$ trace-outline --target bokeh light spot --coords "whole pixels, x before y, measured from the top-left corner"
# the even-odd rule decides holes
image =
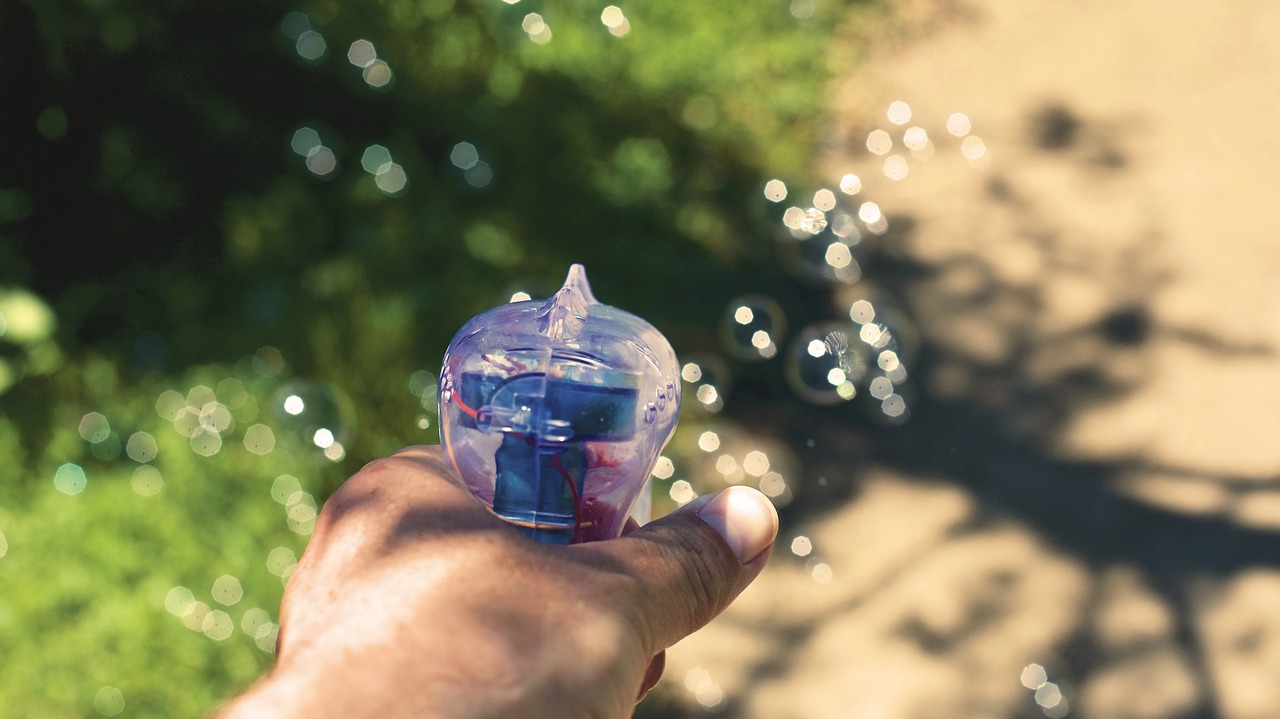
[[[148,463],[157,456],[158,447],[155,438],[147,432],[139,431],[131,435],[126,446],[126,452],[130,459],[140,463]]]
[[[232,606],[240,602],[243,597],[243,589],[239,580],[231,575],[222,575],[215,580],[212,586],[212,596],[214,600],[225,606]]]
[[[948,117],[946,124],[946,128],[949,133],[958,137],[963,137],[969,134],[972,128],[970,120],[965,114],[959,113],[954,113]]]
[[[771,179],[765,184],[763,192],[765,197],[772,202],[779,202],[787,197],[787,187],[781,180],[775,179]]]
[[[260,608],[255,607],[246,610],[242,617],[240,626],[242,631],[247,635],[251,637],[256,637],[258,630],[263,626],[271,623],[270,615],[264,610]]]
[[[403,167],[395,163],[389,163],[381,168],[376,174],[375,183],[380,190],[386,194],[394,196],[400,194],[407,188],[408,182],[407,175]]]
[[[743,471],[749,475],[756,477],[760,477],[766,473],[770,467],[770,462],[768,456],[763,452],[759,450],[752,450],[745,455],[742,464]]]
[[[110,717],[118,715],[125,709],[125,700],[123,694],[117,687],[107,685],[100,688],[95,695],[92,705],[99,714]]]
[[[886,114],[889,121],[896,125],[902,125],[910,121],[912,114],[912,110],[906,102],[898,100],[891,103],[888,108]]]
[[[143,465],[134,470],[131,480],[131,488],[138,494],[145,497],[154,496],[162,490],[164,482],[161,473],[152,465]]]
[[[618,6],[610,5],[603,10],[601,16],[601,21],[609,30],[610,34],[616,37],[624,37],[630,32],[630,24],[623,12]]]
[[[360,68],[366,68],[377,59],[377,54],[374,46],[370,41],[363,39],[358,39],[351,44],[348,50],[347,56],[350,63]]]
[[[201,624],[201,631],[208,637],[216,641],[222,641],[230,637],[234,630],[234,622],[228,614],[220,610],[212,610],[205,615]]]
[[[841,178],[839,186],[841,191],[845,194],[850,195],[858,193],[862,188],[861,180],[856,174],[846,174]]]
[[[107,418],[99,412],[90,412],[83,416],[79,425],[80,436],[87,441],[95,444],[106,440],[110,434],[110,427]]]
[[[291,549],[281,546],[275,548],[268,554],[267,563],[267,568],[272,574],[283,577],[291,573],[297,562],[295,553]]]
[[[320,148],[322,144],[318,132],[312,128],[304,126],[295,131],[291,138],[290,145],[291,149],[297,154],[305,158],[315,151]]]
[[[367,147],[364,151],[361,158],[361,165],[364,170],[369,173],[375,175],[381,172],[393,162],[391,154],[388,148],[378,144],[374,144]]]
[[[371,87],[378,89],[386,88],[391,83],[394,78],[393,73],[388,63],[380,59],[372,61],[368,66],[364,67],[362,74],[364,81]]]
[[[450,153],[450,160],[453,165],[458,168],[464,170],[471,168],[479,161],[479,155],[477,149],[472,143],[463,141],[456,144],[452,149]]]
[[[798,557],[806,557],[812,552],[812,544],[810,539],[805,536],[801,535],[794,538],[790,545],[790,549],[793,554]]]
[[[961,146],[961,153],[968,159],[974,161],[980,160],[985,156],[987,152],[984,141],[979,137],[974,135],[970,135],[963,140]]]
[[[337,161],[336,156],[330,148],[321,146],[313,150],[306,158],[306,166],[314,175],[323,177],[330,174],[337,168]]]
[[[905,179],[909,173],[909,166],[907,160],[901,155],[894,154],[886,158],[883,165],[883,171],[886,177],[892,180],[897,181]]]
[[[301,12],[295,11],[291,11],[285,15],[281,23],[281,32],[290,39],[297,40],[301,34],[305,32],[311,28],[310,22],[306,15]]]
[[[664,456],[660,456],[655,464],[652,475],[659,479],[668,479],[672,477],[675,471],[673,461]]]
[[[689,482],[685,480],[676,480],[671,486],[669,493],[671,499],[680,505],[686,504],[697,497],[697,493]]]
[[[54,480],[55,488],[62,493],[73,496],[83,492],[87,485],[87,477],[83,469],[75,463],[67,463],[62,465],[56,470]]]
[[[865,223],[870,225],[880,220],[882,216],[881,211],[877,204],[872,202],[865,202],[860,205],[858,212],[859,218]]]
[[[295,49],[298,55],[307,61],[319,61],[327,51],[327,43],[321,34],[313,30],[307,30],[298,35],[295,45]]]
[[[301,414],[305,409],[305,402],[298,394],[291,394],[284,399],[282,406],[286,413],[296,416]]]
[[[903,137],[903,142],[904,146],[913,151],[918,151],[924,149],[929,143],[927,132],[921,127],[915,126],[906,130]]]
[[[275,447],[276,441],[273,431],[264,424],[254,424],[246,430],[243,441],[247,450],[256,455],[264,455],[271,452]]]
[[[888,132],[877,129],[868,134],[866,145],[867,149],[874,154],[879,155],[883,155],[888,153],[892,149],[893,143],[892,139]]]
[[[705,431],[700,434],[698,441],[699,448],[706,452],[711,452],[715,451],[720,447],[721,443],[719,435],[713,431]]]

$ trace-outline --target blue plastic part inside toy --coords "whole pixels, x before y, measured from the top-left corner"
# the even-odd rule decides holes
[[[462,425],[486,431],[499,431],[505,434],[495,454],[494,511],[530,538],[547,543],[568,544],[575,540],[587,463],[584,443],[624,441],[634,436],[637,391],[633,388],[590,385],[546,376],[542,373],[523,374],[498,382],[491,374],[463,373],[460,390],[463,402],[472,407],[494,407],[494,398],[505,390],[520,398],[519,385],[528,385],[542,400],[537,410],[522,404],[521,409],[539,414],[523,427],[508,424],[494,425],[492,410],[464,420]]]

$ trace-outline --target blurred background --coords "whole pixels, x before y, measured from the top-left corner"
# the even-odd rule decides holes
[[[639,717],[1134,717],[1273,717],[1280,713],[1280,383],[1280,239],[1266,218],[1276,184],[1280,5],[1260,1],[1177,7],[1151,0],[1020,3],[1010,0],[810,0],[725,4],[653,0],[636,6],[528,0],[7,1],[0,5],[0,649],[0,713],[13,717],[196,716],[208,712],[271,666],[279,597],[326,496],[361,464],[406,444],[437,442],[436,378],[444,346],[468,317],[499,303],[551,294],[572,261],[586,264],[598,298],[650,319],[676,346],[685,384],[681,428],[653,471],[657,514],[735,482],[759,487],[779,505],[783,531],[770,568],[728,613],[670,651],[666,679],[636,712]]]

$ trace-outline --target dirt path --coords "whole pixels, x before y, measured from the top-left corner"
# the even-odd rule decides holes
[[[920,410],[874,457],[851,449],[845,428],[818,435],[804,481],[830,476],[839,508],[797,516],[770,571],[729,614],[672,652],[667,680],[687,701],[733,716],[779,719],[1044,716],[1261,718],[1280,715],[1280,489],[1280,234],[1271,216],[1280,182],[1280,41],[1280,4],[979,0],[924,38],[884,48],[835,94],[845,117],[825,166],[830,179],[853,171],[890,220],[889,233],[863,242],[865,275],[911,308],[923,338]],[[875,128],[889,131],[909,174],[890,181],[864,141]],[[945,124],[956,111],[967,115],[986,152],[969,160]],[[902,146],[903,130],[918,125],[931,137],[932,158],[922,159]],[[908,102],[914,117],[899,127],[885,116],[893,100]],[[808,555],[788,549],[799,534],[814,548]]]

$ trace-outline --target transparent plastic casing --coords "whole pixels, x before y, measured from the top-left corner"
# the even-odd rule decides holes
[[[550,299],[515,302],[486,311],[469,321],[455,336],[445,355],[440,382],[441,439],[448,457],[475,494],[496,513],[527,536],[543,543],[566,544],[618,537],[678,419],[681,392],[676,355],[664,336],[644,319],[595,300],[582,265],[572,265],[563,287]]]

